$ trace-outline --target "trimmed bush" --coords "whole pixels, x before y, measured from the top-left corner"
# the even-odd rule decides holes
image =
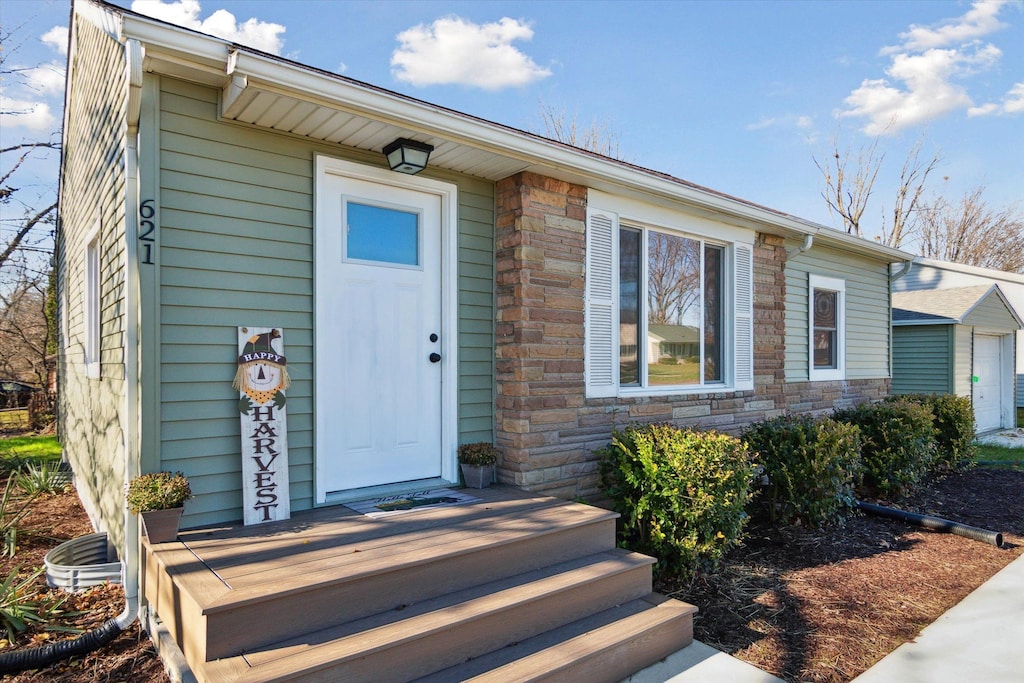
[[[903,494],[913,490],[930,467],[934,457],[935,441],[932,412],[930,408],[914,401],[899,397],[892,400],[874,404],[866,403],[851,409],[836,411],[833,419],[857,425],[861,434],[862,488],[865,492],[886,496]]]
[[[779,417],[754,424],[743,433],[742,439],[756,456],[768,480],[762,500],[767,506],[770,520],[791,523],[800,521],[814,526],[841,522],[854,503],[854,487],[860,471],[860,435],[858,426],[825,418],[816,420],[809,415]]]
[[[747,519],[745,507],[749,499],[753,470],[745,445],[738,439],[724,434],[683,430],[669,424],[634,425],[613,433],[611,444],[598,451],[602,481],[606,492],[620,514],[619,545],[658,558],[655,575],[673,574],[686,581],[702,566],[715,566],[727,550],[738,542]]]
[[[949,471],[965,469],[972,465],[975,452],[974,440],[976,436],[974,419],[973,406],[968,397],[945,394],[913,394],[902,397],[927,406],[933,412],[936,443],[935,457],[932,464],[932,469]],[[888,397],[887,402],[895,400],[899,397]]]

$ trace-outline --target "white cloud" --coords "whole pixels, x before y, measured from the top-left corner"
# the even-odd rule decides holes
[[[65,84],[65,68],[62,63],[52,62],[26,69],[22,73],[25,80],[25,87],[43,95],[63,95]]]
[[[284,42],[281,36],[287,29],[282,25],[251,18],[239,25],[234,15],[226,10],[217,10],[205,20],[200,20],[201,4],[196,0],[177,0],[173,2],[165,2],[161,0],[134,0],[131,7],[133,11],[164,21],[212,35],[274,54],[280,54]]]
[[[844,99],[846,108],[836,113],[841,117],[865,118],[864,132],[870,135],[890,134],[962,110],[970,116],[979,116],[991,113],[989,105],[976,106],[963,83],[972,76],[992,68],[1001,58],[1002,52],[991,43],[983,44],[979,39],[1006,26],[996,18],[1005,0],[979,0],[961,17],[944,21],[934,27],[913,26],[900,35],[904,42],[899,46],[883,48],[881,53],[890,56],[890,66],[884,70],[888,78],[866,79]]]
[[[971,118],[979,116],[984,116],[996,113],[999,109],[999,105],[994,103],[988,103],[983,105],[972,107],[967,110],[967,116]]]
[[[68,55],[69,29],[65,26],[55,26],[41,36],[41,41],[64,56]]]
[[[979,0],[973,4],[971,9],[961,17],[944,20],[934,27],[925,27],[914,25],[907,31],[899,35],[904,41],[902,45],[883,48],[882,54],[898,53],[904,51],[921,51],[966,43],[980,38],[1006,27],[1006,24],[998,20],[997,15],[1007,0]]]
[[[1017,82],[1007,94],[1004,100],[1003,111],[1009,114],[1017,114],[1024,113],[1024,82]]]
[[[0,94],[0,124],[5,128],[14,128],[21,127],[33,131],[52,131],[59,124],[47,103],[15,99]]]
[[[458,17],[446,17],[435,21],[429,25],[418,25],[397,35],[400,46],[394,52],[391,59],[392,73],[396,79],[418,86],[441,84],[461,84],[492,90],[525,85],[551,75],[551,71],[538,65],[529,57],[512,45],[515,40],[531,40],[534,32],[527,23],[504,17],[499,22],[479,25]]]

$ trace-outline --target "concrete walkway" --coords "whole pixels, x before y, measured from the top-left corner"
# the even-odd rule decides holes
[[[913,641],[902,645],[854,680],[858,683],[962,683],[970,680],[988,683],[1024,683],[1024,657],[1020,651],[1024,642],[1024,555],[1003,569],[929,626]]]

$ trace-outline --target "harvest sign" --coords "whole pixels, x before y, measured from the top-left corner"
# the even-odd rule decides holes
[[[248,525],[288,519],[290,515],[287,438],[286,391],[290,384],[284,352],[283,330],[279,328],[253,327],[238,327],[238,367],[233,385],[240,393],[238,405],[241,423],[243,498],[244,523]]]

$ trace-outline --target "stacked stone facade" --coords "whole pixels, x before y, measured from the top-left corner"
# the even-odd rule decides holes
[[[584,368],[584,290],[586,187],[523,172],[497,183],[496,440],[502,451],[499,480],[518,487],[565,498],[600,498],[600,486],[595,449],[608,443],[612,430],[634,422],[671,421],[679,425],[738,434],[748,424],[788,412],[818,413],[886,396],[889,392],[889,379],[785,383],[785,246],[782,238],[759,233],[754,254],[754,355],[755,387],[753,391],[690,394],[680,396],[585,399]]]

